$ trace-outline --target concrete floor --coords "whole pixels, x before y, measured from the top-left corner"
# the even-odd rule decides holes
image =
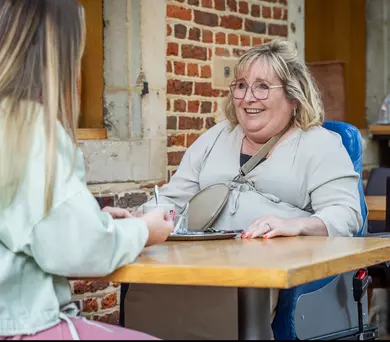
[[[373,292],[371,307],[369,310],[369,322],[373,324],[377,324],[379,329],[379,336],[381,340],[389,340],[390,336],[388,335],[387,326],[387,321],[388,309],[387,305],[388,301],[387,298],[388,294],[388,290],[382,289],[374,289]]]

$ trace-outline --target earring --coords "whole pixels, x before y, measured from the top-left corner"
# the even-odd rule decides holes
[[[291,116],[296,117],[297,115],[297,110],[295,107],[293,110],[293,115]]]

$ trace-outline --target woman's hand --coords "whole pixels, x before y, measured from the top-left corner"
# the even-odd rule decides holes
[[[328,231],[323,221],[319,218],[314,216],[310,217],[294,218],[288,219],[272,216],[266,216],[254,221],[242,235],[241,238],[251,238],[262,237],[265,239],[281,236],[296,236],[300,235],[305,236],[328,236]]]
[[[241,237],[250,239],[251,238],[263,237],[265,239],[272,238],[278,236],[297,236],[301,234],[301,225],[299,221],[295,219],[288,219],[272,216],[266,216],[261,218],[254,221],[242,235]]]
[[[174,225],[172,220],[166,215],[165,216],[164,210],[160,208],[157,208],[143,215],[141,219],[145,222],[148,228],[149,232],[149,236],[146,245],[146,247],[161,243],[165,241],[168,237],[170,233],[172,233],[174,229]]]
[[[128,210],[120,208],[107,206],[103,208],[102,211],[105,212],[109,213],[114,219],[121,219],[133,217]]]

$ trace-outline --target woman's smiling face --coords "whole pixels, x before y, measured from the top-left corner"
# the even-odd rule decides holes
[[[268,91],[268,98],[259,100],[260,95],[266,93],[267,86],[277,86],[283,84],[275,72],[264,59],[258,59],[251,64],[249,68],[240,72],[236,77],[237,87],[243,88],[248,87],[244,99],[233,99],[234,104],[238,121],[243,129],[247,137],[256,142],[263,143],[283,130],[288,124],[291,119],[294,106],[293,101],[289,100],[286,95],[283,87],[271,88]],[[254,82],[257,82],[254,88],[252,93],[251,88]]]

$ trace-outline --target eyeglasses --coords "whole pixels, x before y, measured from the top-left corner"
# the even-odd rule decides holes
[[[282,88],[284,85],[270,85],[264,81],[255,81],[250,88],[254,97],[258,100],[264,100],[268,98],[270,89],[278,88]],[[230,88],[232,95],[235,99],[244,99],[246,95],[247,91],[249,87],[244,80],[236,80],[231,83]]]

